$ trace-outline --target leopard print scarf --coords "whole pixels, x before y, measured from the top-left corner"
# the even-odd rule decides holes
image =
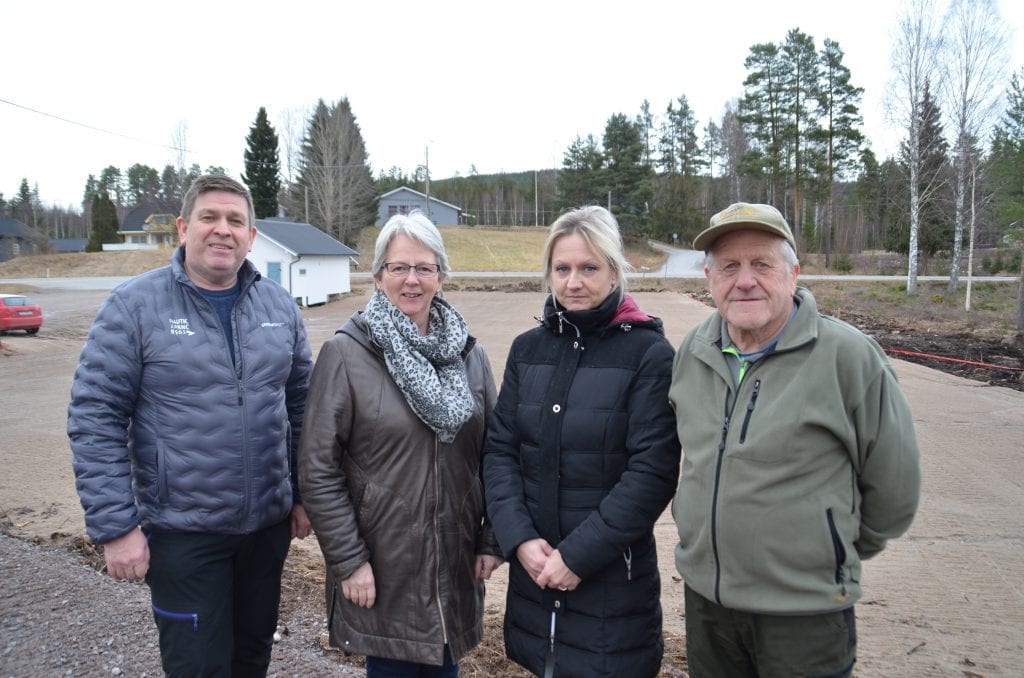
[[[468,338],[468,328],[462,316],[446,300],[436,297],[431,302],[427,336],[421,336],[413,320],[393,304],[382,291],[375,289],[363,315],[370,328],[373,339],[383,350],[388,371],[415,414],[436,433],[444,444],[452,442],[462,425],[471,417],[475,404],[469,385],[462,353]]]

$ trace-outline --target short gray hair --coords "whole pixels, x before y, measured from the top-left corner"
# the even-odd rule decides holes
[[[248,211],[248,226],[253,229],[256,225],[253,200],[250,192],[246,186],[230,177],[222,174],[204,174],[195,179],[186,193],[183,200],[181,217],[188,223],[190,221],[196,200],[201,194],[212,191],[221,191],[238,195],[246,200]]]
[[[376,240],[372,272],[375,277],[379,276],[384,267],[384,258],[393,239],[398,235],[404,235],[420,243],[435,253],[439,266],[439,277],[444,280],[450,272],[449,262],[441,234],[435,225],[420,210],[414,210],[407,215],[397,214],[387,220]]]
[[[616,292],[620,301],[625,293],[626,287],[626,272],[633,269],[625,258],[622,240],[618,224],[614,216],[605,208],[598,206],[584,206],[561,215],[550,227],[543,255],[544,277],[549,289],[551,288],[551,268],[554,244],[561,237],[575,233],[580,235],[595,254],[605,259],[616,275]]]

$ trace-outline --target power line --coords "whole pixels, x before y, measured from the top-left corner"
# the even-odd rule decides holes
[[[120,137],[130,140],[157,146],[179,152],[193,153],[187,149],[184,149],[143,139],[96,127],[42,111],[7,100],[0,98],[0,102],[18,108],[40,115],[102,133]]]

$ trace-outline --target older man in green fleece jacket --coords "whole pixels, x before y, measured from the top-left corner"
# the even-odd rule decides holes
[[[712,217],[710,227],[696,237],[693,248],[706,251],[705,273],[718,310],[686,336],[675,358],[670,398],[676,412],[685,461],[672,510],[680,538],[675,563],[685,582],[685,611],[688,661],[692,676],[850,676],[856,656],[854,605],[859,598],[862,563],[908,529],[917,507],[920,489],[919,455],[911,412],[887,357],[873,340],[851,326],[819,312],[811,292],[796,285],[799,269],[792,232],[782,215],[770,205],[736,203]]]

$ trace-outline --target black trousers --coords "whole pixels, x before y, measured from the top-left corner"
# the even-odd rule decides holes
[[[265,676],[269,665],[278,615],[281,576],[290,541],[290,519],[248,535],[154,532],[149,535],[150,565],[146,580],[151,590],[154,616],[158,628],[162,663],[165,674],[170,677],[223,676]]]
[[[806,615],[773,615],[744,612],[720,606],[685,587],[684,596],[687,658],[691,677],[696,678],[717,678],[721,676],[760,678],[843,678],[851,675],[856,655],[856,629],[853,607],[829,613]]]

